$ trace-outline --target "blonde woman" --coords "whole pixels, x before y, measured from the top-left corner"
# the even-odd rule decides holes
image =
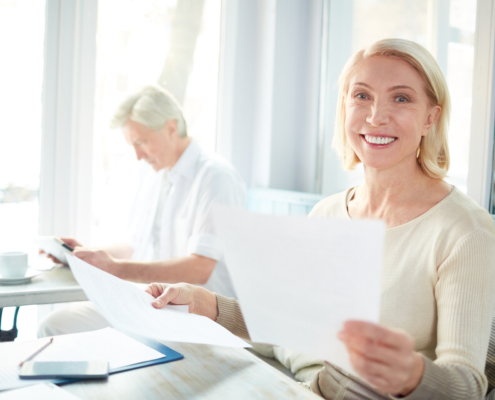
[[[405,40],[389,39],[380,41],[354,55],[345,66],[340,79],[340,89],[334,145],[342,157],[344,168],[351,169],[360,162],[364,165],[365,181],[362,185],[329,197],[319,203],[311,213],[312,217],[354,219],[375,218],[384,220],[387,226],[382,281],[382,301],[380,324],[348,320],[339,335],[348,350],[351,363],[358,376],[340,370],[328,360],[311,383],[311,390],[328,399],[388,399],[392,397],[412,399],[483,399],[487,386],[484,367],[495,300],[495,228],[488,213],[456,188],[444,181],[449,165],[447,135],[450,107],[448,88],[440,69],[431,55],[421,45]],[[146,290],[158,299],[152,304],[159,308],[169,303],[190,305],[190,312],[207,316],[242,337],[249,338],[238,302],[190,285],[153,284]]]

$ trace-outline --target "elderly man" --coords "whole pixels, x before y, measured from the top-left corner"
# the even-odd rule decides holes
[[[144,160],[147,164],[138,189],[130,222],[129,241],[102,248],[83,247],[76,239],[62,238],[69,245],[75,248],[74,255],[99,268],[120,278],[136,282],[185,282],[204,285],[208,289],[230,297],[235,296],[222,256],[222,250],[212,226],[211,217],[211,206],[216,203],[244,207],[246,199],[246,187],[239,174],[227,161],[216,155],[206,153],[187,134],[186,125],[181,109],[171,94],[155,86],[148,86],[122,103],[110,124],[114,128],[121,127],[128,143],[133,146],[138,160]],[[37,335],[44,336],[78,332],[102,328],[109,325],[90,303],[83,303],[51,313],[40,325]]]

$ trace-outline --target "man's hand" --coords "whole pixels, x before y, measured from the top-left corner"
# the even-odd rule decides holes
[[[356,372],[380,392],[387,394],[407,396],[420,384],[424,371],[424,360],[414,349],[414,339],[405,332],[386,328],[372,323],[360,321],[347,321],[337,337],[344,342],[349,353],[351,364]]]
[[[115,258],[110,255],[107,251],[99,249],[92,249],[88,247],[76,247],[72,254],[77,257],[86,262],[102,270],[111,274],[116,275],[116,269],[118,262]]]
[[[172,284],[158,283],[152,283],[144,290],[157,299],[152,302],[153,307],[160,309],[165,307],[167,304],[180,305],[189,305],[189,312],[207,317],[216,322],[218,315],[218,308],[216,295],[204,288],[185,283]]]
[[[73,249],[79,246],[79,247],[83,246],[81,243],[74,238],[68,237],[60,237],[62,238],[58,238]],[[53,261],[53,262],[58,264],[62,264],[62,262],[53,256],[47,253],[47,257]],[[42,254],[46,253],[44,251],[40,249],[38,254]]]

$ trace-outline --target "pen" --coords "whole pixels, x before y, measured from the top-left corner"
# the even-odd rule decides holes
[[[23,361],[22,360],[18,367],[22,367],[22,365],[26,362],[31,360],[32,359],[43,350],[50,345],[53,341],[53,337],[51,338],[50,338],[48,342],[43,345],[37,350]]]

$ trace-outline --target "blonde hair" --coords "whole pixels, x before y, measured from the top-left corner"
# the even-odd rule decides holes
[[[126,123],[128,119],[139,123],[152,130],[158,131],[163,128],[168,120],[177,120],[177,132],[180,137],[187,137],[187,131],[186,125],[181,108],[171,93],[157,86],[150,85],[145,87],[139,92],[128,97],[118,108],[110,124],[111,129],[115,129],[121,127]]]
[[[450,162],[448,143],[448,125],[450,117],[450,98],[447,83],[439,66],[431,54],[422,46],[411,41],[400,39],[385,39],[375,43],[367,48],[359,51],[350,58],[344,67],[339,79],[339,89],[335,130],[332,146],[342,158],[344,170],[353,170],[361,161],[350,145],[345,132],[345,98],[349,89],[349,79],[361,61],[374,56],[392,57],[400,59],[406,62],[418,72],[424,84],[424,88],[432,105],[438,105],[442,109],[439,116],[427,135],[422,137],[417,154],[417,160],[423,172],[429,177],[441,179],[445,177],[449,168]]]

